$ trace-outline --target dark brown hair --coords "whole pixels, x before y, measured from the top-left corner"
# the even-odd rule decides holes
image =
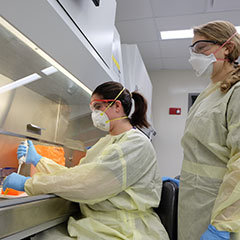
[[[135,109],[133,113],[129,119],[131,124],[134,126],[142,128],[143,127],[149,127],[150,125],[147,120],[146,116],[147,108],[147,102],[145,98],[139,93],[135,91],[135,92],[130,93],[127,89],[124,89],[124,90],[116,100],[122,101],[121,102],[126,116],[129,116],[132,106],[132,99],[134,99],[135,107]],[[100,85],[93,91],[92,95],[97,94],[104,99],[115,99],[120,92],[124,87],[120,83],[112,81],[109,81],[104,83]]]

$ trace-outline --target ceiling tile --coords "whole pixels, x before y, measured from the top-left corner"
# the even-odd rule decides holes
[[[226,11],[231,10],[235,10],[239,9],[240,11],[240,1],[238,0],[214,0],[216,1],[212,0],[214,1],[208,1],[207,6],[207,12]]]
[[[224,20],[229,21],[236,25],[240,25],[239,22],[239,16],[240,12],[238,11],[230,11],[225,12],[212,13],[202,14],[190,15],[171,17],[165,17],[157,18],[155,19],[156,25],[159,31],[162,30],[171,30],[186,29],[209,22],[209,21],[220,20]]]
[[[163,69],[163,65],[162,58],[154,58],[150,59],[143,59],[144,62],[147,69],[147,71],[158,71],[162,69]]]
[[[177,40],[163,40],[159,41],[160,49],[163,58],[164,57],[187,57],[188,59],[189,55],[189,47],[191,44],[191,39],[181,39]]]
[[[188,58],[184,58],[178,57],[180,58],[164,58],[162,59],[163,65],[163,69],[180,69],[178,70],[183,69],[183,70],[186,69],[192,69],[192,68],[189,62],[188,63]]]
[[[167,0],[169,1],[163,0],[151,0],[152,7],[153,9],[154,15],[158,17],[163,16],[170,16],[183,15],[190,14],[201,13],[205,12],[206,8],[206,2],[207,0],[196,1],[190,0],[180,0],[182,1],[176,0]]]
[[[116,17],[116,21],[129,20],[136,19],[140,19],[153,17],[153,12],[151,7],[150,0],[117,0],[117,6]]]
[[[147,19],[143,20],[135,20],[120,22],[116,22],[116,26],[121,37],[121,42],[124,43],[133,43],[150,41],[154,41],[158,40],[157,29],[156,31],[155,23],[153,19]]]
[[[153,41],[155,42],[138,43],[137,44],[142,57],[146,59],[149,58],[160,58],[161,56],[160,50],[159,41]]]

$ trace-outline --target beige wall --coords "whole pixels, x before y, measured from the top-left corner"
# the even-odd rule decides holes
[[[183,156],[183,151],[180,143],[183,133],[188,110],[188,93],[193,93],[200,92],[209,84],[209,80],[201,78],[197,78],[192,71],[174,70],[161,70],[163,71],[149,73],[153,87],[152,111],[154,128],[158,134],[153,139],[153,144],[156,150],[158,160],[160,168],[161,176],[167,176],[174,177],[180,174],[181,167]],[[180,107],[182,111],[181,115],[169,115],[169,107]]]

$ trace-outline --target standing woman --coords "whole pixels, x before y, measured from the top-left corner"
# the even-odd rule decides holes
[[[240,80],[240,68],[235,61],[238,59],[240,51],[240,38],[235,27],[231,23],[224,21],[215,21],[194,28],[194,35],[192,43],[190,47],[191,56],[189,60],[197,76],[205,75],[211,82],[207,88],[200,94],[190,110],[186,123],[185,131],[182,141],[182,145],[184,149],[184,157],[181,174],[180,181],[178,232],[178,240],[210,240],[231,239],[236,236],[236,232],[240,232]]]
[[[33,145],[30,141],[26,162],[34,164],[39,172],[29,179],[17,174],[9,175],[4,183],[4,188],[8,187],[26,191],[30,195],[52,193],[74,202],[79,202],[83,218],[77,220],[70,216],[68,223],[68,233],[70,237],[89,240],[169,240],[168,236],[159,218],[152,208],[159,206],[162,183],[157,167],[155,152],[149,139],[133,126],[140,127],[148,127],[149,125],[146,119],[147,104],[143,96],[136,92],[131,93],[118,82],[106,82],[95,89],[92,95],[90,106],[92,110],[92,118],[94,125],[109,134],[99,140],[87,153],[86,157],[82,159],[79,165],[72,168],[67,168],[59,165],[52,161],[37,154]],[[60,232],[55,229],[50,230],[40,234],[33,239],[60,239]],[[26,147],[21,145],[18,149],[18,159],[26,153]],[[132,106],[132,98],[135,103],[135,110],[130,118],[128,117]],[[63,239],[69,239],[63,236]]]

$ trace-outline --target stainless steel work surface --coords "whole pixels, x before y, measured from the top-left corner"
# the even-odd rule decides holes
[[[51,194],[52,195],[46,195],[32,196],[20,198],[12,199],[0,199],[0,239],[22,239],[18,236],[25,237],[43,230],[58,224],[62,222],[67,220],[69,216],[80,211],[79,208],[79,204],[71,202]]]

